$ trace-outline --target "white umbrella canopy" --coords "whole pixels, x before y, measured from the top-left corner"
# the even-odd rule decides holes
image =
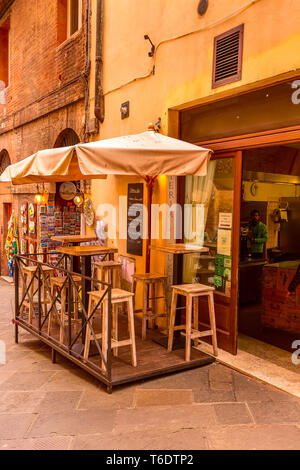
[[[49,149],[39,151],[32,155],[18,162],[7,167],[0,177],[0,181],[9,181],[16,185],[19,184],[44,182],[59,181],[65,181],[65,176],[69,180],[68,175],[75,170],[74,165],[72,162],[73,158],[74,150],[73,146],[68,147]]]
[[[151,131],[147,131],[140,134],[124,136],[87,143],[81,143],[68,147],[49,149],[40,151],[21,161],[8,167],[1,175],[0,181],[10,181],[14,184],[19,184],[87,179],[104,178],[108,175],[141,176],[150,176],[167,175],[171,176],[190,175],[204,176],[207,172],[207,167],[211,151],[192,144]]]
[[[148,131],[140,134],[124,136],[106,140],[102,140],[85,144],[76,144],[76,151],[80,167],[84,173],[92,168],[95,173],[101,171],[105,174],[128,175],[136,175],[143,176],[148,175],[157,176],[162,174],[172,176],[187,175],[191,174],[201,176],[207,174],[207,164],[211,151],[189,143],[160,134],[153,131]]]

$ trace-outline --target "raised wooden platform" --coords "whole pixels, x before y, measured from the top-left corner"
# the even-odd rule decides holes
[[[185,349],[180,349],[170,352],[164,347],[153,341],[165,336],[157,329],[151,330],[147,330],[147,340],[141,340],[141,320],[136,317],[135,324],[136,341],[137,353],[137,368],[131,365],[130,347],[125,347],[119,348],[119,356],[112,358],[112,377],[109,384],[105,376],[101,377],[101,364],[100,357],[96,348],[91,348],[90,362],[99,368],[98,373],[96,368],[91,368],[83,362],[80,356],[71,354],[67,350],[67,341],[65,341],[65,347],[63,351],[58,344],[46,335],[47,329],[47,321],[44,326],[45,336],[38,333],[38,319],[34,317],[32,326],[25,321],[20,321],[19,326],[24,328],[36,336],[50,346],[53,350],[58,352],[89,372],[107,385],[110,390],[112,386],[133,382],[152,377],[164,375],[178,371],[190,369],[210,364],[215,361],[214,357],[193,348],[191,350],[191,359],[189,362],[185,361]],[[127,338],[127,322],[125,317],[120,313],[119,328],[119,339]],[[53,327],[51,333],[51,337],[58,342],[59,340],[59,327]],[[81,337],[75,345],[74,351],[78,352],[82,349]],[[97,334],[100,329],[100,321],[95,323],[95,330]],[[75,333],[75,327],[72,326],[72,338]],[[65,330],[67,339],[68,328],[66,326]]]

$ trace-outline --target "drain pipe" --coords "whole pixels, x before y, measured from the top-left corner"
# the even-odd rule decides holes
[[[85,117],[84,132],[83,141],[88,143],[89,139],[88,127],[89,109],[89,85],[90,65],[91,67],[90,60],[90,0],[86,0],[85,23],[85,67],[83,72],[81,72],[81,77],[83,80],[85,88]]]
[[[96,46],[95,69],[95,104],[94,113],[96,118],[102,123],[104,120],[104,107],[103,84],[103,38],[104,16],[104,0],[97,0],[96,23]]]

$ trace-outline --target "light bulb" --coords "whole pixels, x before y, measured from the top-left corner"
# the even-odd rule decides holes
[[[42,203],[43,199],[43,195],[39,193],[35,195],[35,202],[38,204]]]
[[[79,194],[75,196],[73,200],[74,204],[77,206],[78,206],[82,205],[83,201],[83,198],[81,194]]]

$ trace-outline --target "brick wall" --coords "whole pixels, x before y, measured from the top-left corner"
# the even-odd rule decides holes
[[[6,148],[13,163],[22,159],[41,149],[52,148],[59,134],[65,129],[72,128],[82,141],[85,111],[84,106],[84,85],[80,75],[85,65],[85,0],[83,0],[83,9],[82,28],[66,40],[62,30],[66,23],[59,13],[62,0],[37,0],[33,1],[23,0],[16,0],[0,22],[0,26],[9,20],[10,62],[10,82],[6,92],[6,103],[0,106],[0,151]],[[21,200],[33,201],[37,185],[12,186],[12,193],[5,189],[0,196],[0,237],[1,259],[1,274],[7,274],[7,265],[3,260],[5,239],[7,231],[5,213],[6,204],[10,203],[18,216]]]
[[[84,70],[85,60],[85,21],[83,17],[83,27],[70,38],[59,45],[60,37],[61,19],[58,14],[58,0],[28,2],[27,0],[16,0],[1,22],[7,21],[9,15],[10,21],[9,39],[10,43],[10,82],[6,95],[6,105],[0,107],[1,134],[54,111],[84,98],[84,87],[79,74]]]
[[[300,332],[300,285],[296,290],[296,295],[287,298],[288,286],[293,279],[297,269],[288,269],[264,267],[263,272],[263,313],[261,319],[262,324],[266,326],[286,331],[295,332]]]

